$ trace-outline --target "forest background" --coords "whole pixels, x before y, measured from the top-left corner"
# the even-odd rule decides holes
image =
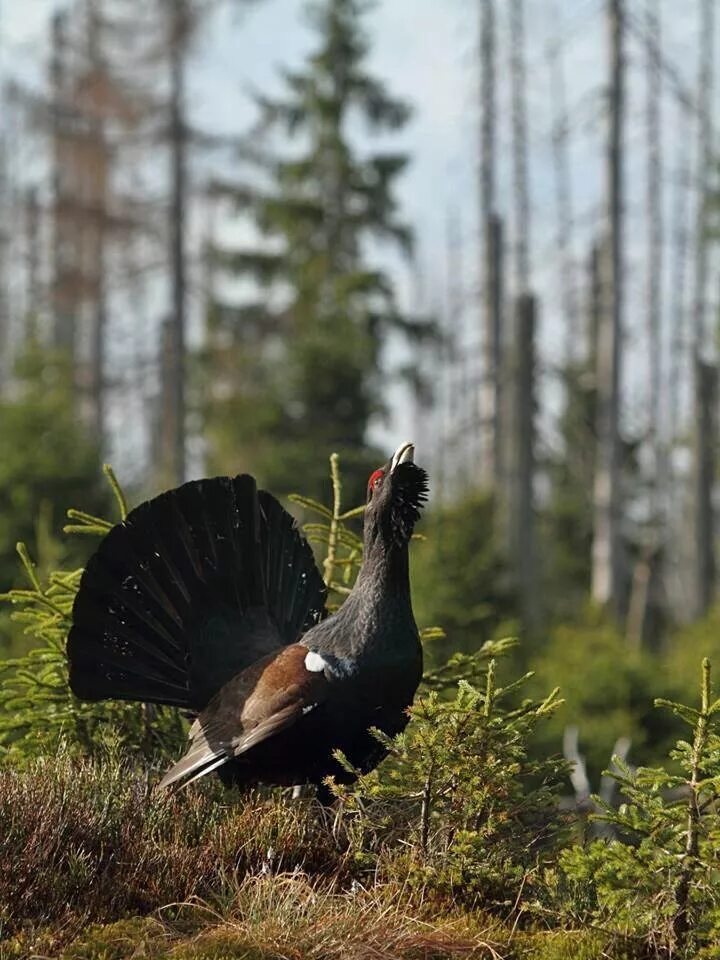
[[[418,460],[431,472],[432,500],[412,557],[417,622],[445,631],[427,644],[430,665],[503,636],[521,639],[502,671],[534,670],[537,692],[559,685],[566,703],[546,726],[534,749],[583,756],[593,789],[618,746],[632,764],[658,761],[678,731],[651,707],[654,695],[692,701],[701,656],[720,662],[720,617],[716,603],[718,395],[718,19],[712,0],[680,5],[658,0],[458,2],[326,0],[307,6],[294,0],[77,1],[72,3],[4,3],[0,17],[0,591],[23,582],[14,544],[25,541],[41,572],[83,563],[88,551],[61,534],[68,506],[103,513],[109,508],[100,464],[111,461],[132,503],[194,476],[249,471],[274,493],[330,498],[327,457],[340,453],[348,508],[362,502],[366,476],[405,435],[416,439]],[[32,643],[5,611],[0,616],[0,657],[19,655]]]

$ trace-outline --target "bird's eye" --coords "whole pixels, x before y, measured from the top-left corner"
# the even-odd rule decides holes
[[[371,476],[368,483],[368,487],[369,491],[376,490],[380,488],[382,484],[384,478],[384,474],[382,470],[378,468]]]

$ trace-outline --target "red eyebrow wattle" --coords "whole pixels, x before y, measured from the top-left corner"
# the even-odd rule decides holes
[[[384,476],[384,471],[381,469],[376,469],[371,475],[368,482],[368,486],[372,486],[374,484],[375,480]]]

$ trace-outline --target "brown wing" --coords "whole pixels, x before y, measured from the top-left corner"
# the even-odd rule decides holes
[[[191,746],[186,754],[162,779],[159,788],[165,788],[185,777],[190,777],[188,783],[255,746],[296,722],[303,714],[325,698],[327,691],[327,681],[322,671],[308,671],[304,664],[309,649],[299,644],[293,644],[260,660],[228,682],[211,701],[193,724],[190,731]]]

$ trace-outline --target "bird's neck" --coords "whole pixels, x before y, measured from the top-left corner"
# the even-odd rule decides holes
[[[371,595],[379,599],[386,598],[394,602],[410,598],[409,567],[408,544],[399,545],[395,543],[387,544],[379,538],[372,540],[366,538],[363,563],[358,575],[354,591],[362,593],[364,597]]]
[[[417,635],[410,599],[408,545],[384,545],[366,542],[364,560],[354,588],[341,608],[339,615],[349,626],[347,636],[350,643],[350,655],[354,657],[382,657],[384,661],[402,655],[406,649],[414,649]]]

